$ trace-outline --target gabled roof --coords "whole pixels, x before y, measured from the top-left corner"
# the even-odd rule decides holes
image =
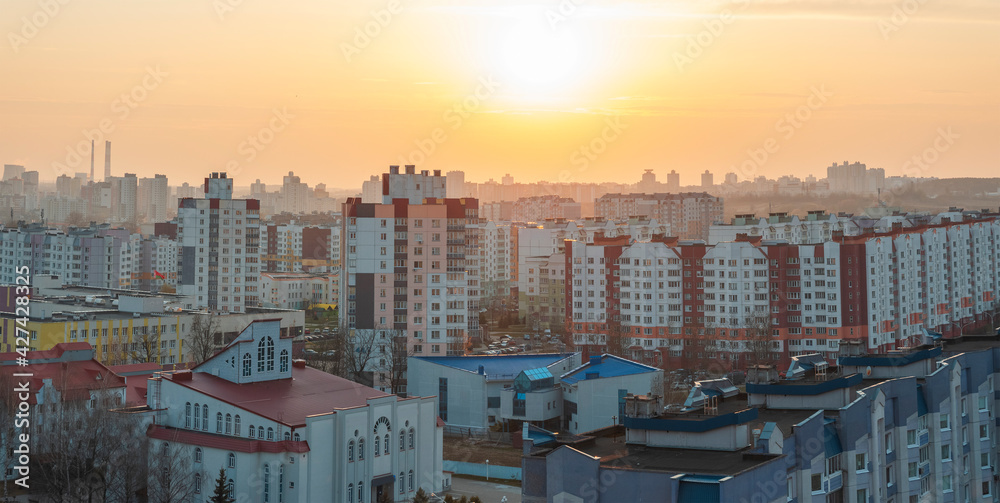
[[[488,378],[504,378],[512,380],[522,371],[542,367],[547,367],[568,358],[572,357],[575,353],[551,353],[547,354],[526,354],[483,356],[455,356],[433,357],[414,357],[415,359],[478,374],[480,365],[484,367],[484,371]]]
[[[93,351],[88,343],[60,343],[50,350],[42,351],[29,351],[26,358],[30,363],[23,367],[17,364],[18,353],[0,353],[0,375],[9,376],[15,373],[30,372],[34,375],[27,379],[32,393],[28,402],[35,405],[37,393],[42,387],[45,380],[51,380],[52,386],[60,393],[62,402],[90,399],[90,392],[95,390],[121,388],[125,386],[125,380],[103,364],[93,359]],[[10,377],[22,383],[26,379]],[[79,350],[79,354],[65,354]]]
[[[203,372],[181,372],[162,375],[164,379],[269,419],[293,427],[304,426],[306,417],[366,405],[369,399],[392,396],[384,392],[305,366],[292,365],[291,372],[292,378],[240,384]]]
[[[597,378],[615,377],[645,373],[658,371],[658,368],[646,365],[609,354],[605,354],[600,357],[599,363],[593,360],[599,357],[592,357],[591,360],[577,368],[561,376],[561,381],[570,384],[574,384],[579,381],[586,380],[587,373],[597,373]]]

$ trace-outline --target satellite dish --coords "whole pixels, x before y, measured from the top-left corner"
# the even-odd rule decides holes
[[[865,376],[871,376],[872,372],[872,370],[871,366],[867,366],[865,370]]]

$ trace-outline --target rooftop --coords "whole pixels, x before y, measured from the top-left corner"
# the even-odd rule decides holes
[[[486,356],[453,356],[431,357],[414,357],[419,360],[475,373],[479,373],[479,367],[482,366],[487,377],[494,378],[504,378],[512,380],[522,371],[551,365],[568,358],[572,357],[575,353],[548,353],[544,354],[521,354]]]
[[[595,377],[599,378],[616,377],[657,371],[660,369],[608,354],[598,357],[594,356],[588,362],[560,377],[562,381],[568,384],[574,384],[579,381],[587,379],[587,375],[596,373]]]
[[[384,392],[308,367],[292,365],[291,372],[293,378],[240,384],[202,372],[181,372],[161,374],[162,378],[256,414],[293,427],[304,426],[306,417],[366,405],[369,399],[392,396]]]

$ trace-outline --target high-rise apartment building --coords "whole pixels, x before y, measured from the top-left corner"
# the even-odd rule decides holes
[[[143,178],[138,181],[138,191],[139,211],[145,222],[164,222],[168,220],[168,202],[170,194],[167,177],[161,174],[157,174],[152,178]]]
[[[450,198],[460,198],[465,196],[465,172],[463,171],[455,170],[446,172],[446,196]]]
[[[240,313],[259,305],[259,242],[260,238],[259,217],[259,202],[254,199],[232,199],[233,181],[223,173],[211,173],[204,183],[205,198],[185,198],[178,201],[177,236],[180,249],[179,284],[178,293],[185,296],[186,307],[207,308],[211,311]]]
[[[350,333],[361,331],[383,331],[397,337],[405,335],[409,349],[416,355],[462,355],[469,347],[470,338],[479,337],[480,257],[478,202],[474,199],[445,199],[432,196],[445,194],[444,177],[424,171],[417,173],[411,166],[401,175],[397,166],[392,166],[389,173],[383,175],[383,204],[366,203],[357,198],[349,198],[343,206],[341,278],[341,325]],[[377,388],[384,385],[376,380]]]
[[[127,173],[121,177],[110,177],[111,199],[111,215],[112,221],[118,223],[137,222],[137,206],[138,180],[135,174]]]
[[[307,213],[310,197],[308,184],[301,182],[301,179],[290,170],[287,175],[283,177],[283,183],[281,192],[283,199],[283,204],[282,211],[294,214]]]

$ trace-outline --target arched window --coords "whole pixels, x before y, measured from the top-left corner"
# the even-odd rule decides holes
[[[270,371],[274,371],[274,342],[272,337],[268,336],[258,342],[258,363],[257,367],[259,372]]]
[[[287,372],[289,365],[289,356],[287,350],[283,349],[280,353],[280,362],[279,360],[280,368],[280,372]]]
[[[300,434],[296,432],[295,434],[294,432],[293,439],[295,441],[300,441],[301,439]]]
[[[278,482],[278,499],[279,503],[283,503],[283,493],[284,481],[283,464],[279,465]]]
[[[255,435],[256,430],[253,425],[250,425],[249,428],[249,438],[253,439],[254,438],[255,438],[256,433]]]
[[[235,485],[233,479],[229,479],[227,483],[226,490],[227,488],[227,495],[230,499],[234,499],[235,497]]]
[[[265,438],[264,434],[264,430],[263,426],[258,426],[257,430],[258,432],[258,438],[262,440]]]
[[[267,440],[269,441],[273,441],[274,439],[274,432],[273,428],[269,427],[267,430]]]
[[[348,459],[349,463],[354,461],[355,448],[355,444],[353,440],[350,440],[348,446]]]
[[[362,481],[359,481],[357,485],[357,487],[358,503],[363,503],[364,501],[364,497],[363,486]]]
[[[401,430],[399,434],[399,450],[402,451],[405,449],[405,431]]]
[[[221,434],[223,431],[223,416],[221,412],[218,412],[217,415],[216,419],[217,429],[217,433]]]
[[[202,484],[201,479],[201,475],[197,473],[194,476],[194,491],[197,495],[201,493],[201,486]]]
[[[232,469],[236,468],[236,457],[234,453],[230,452],[228,456],[228,467]]]
[[[380,438],[377,434],[374,437],[374,455],[379,457],[380,453]]]
[[[405,476],[404,472],[400,472],[398,477],[399,493],[402,494],[405,492],[405,484],[403,483]]]
[[[227,435],[232,433],[232,415],[227,413],[225,417],[225,434],[228,434]]]
[[[291,440],[291,436],[290,432],[286,431],[285,433],[284,431],[283,438],[286,442],[287,441]]]
[[[364,460],[365,458],[365,442],[364,438],[362,438],[358,440],[358,460]]]
[[[193,416],[194,418],[193,425],[193,429],[197,430],[200,429],[200,411],[201,409],[199,404],[195,402],[194,408],[194,412]]]
[[[241,419],[239,415],[237,414],[234,419],[234,435],[239,436],[241,435]]]
[[[263,473],[263,499],[264,503],[270,503],[270,469],[268,464],[265,463]]]
[[[410,449],[414,449],[415,445],[415,430],[412,428],[410,428],[409,433],[409,447]]]
[[[190,402],[186,402],[185,407],[185,428],[191,429],[191,421],[192,405]]]
[[[162,445],[161,450],[161,454],[166,457],[169,453],[169,444],[165,442]]]
[[[414,474],[413,470],[409,470],[408,475],[408,490],[413,492],[414,488]]]
[[[201,463],[203,458],[203,452],[201,448],[196,448],[195,451],[195,462],[197,463]]]
[[[353,484],[349,484],[347,487],[347,502],[349,503],[353,503],[353,498],[354,488]]]
[[[202,406],[202,430],[207,432],[209,424],[209,409],[207,404]]]
[[[243,354],[242,363],[242,377],[248,377],[251,375],[251,371],[252,359],[250,353]]]

